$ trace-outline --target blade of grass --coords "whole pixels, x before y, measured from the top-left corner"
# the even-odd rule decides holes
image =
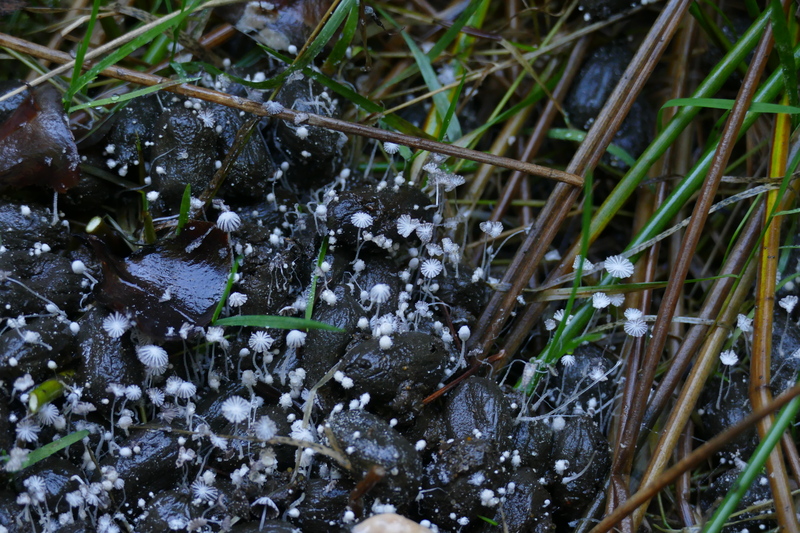
[[[690,107],[709,108],[725,110],[731,110],[735,104],[735,100],[727,99],[705,98],[679,98],[667,101],[661,108],[674,107]],[[793,115],[800,114],[800,107],[792,105],[777,104],[766,102],[754,102],[749,111],[765,114],[771,113],[776,114],[788,114]]]
[[[229,277],[220,300],[216,307],[212,317],[211,324],[217,325],[219,316],[226,303],[239,268],[242,257],[239,256],[234,259]]]
[[[183,228],[189,220],[189,215],[191,207],[191,187],[190,183],[187,183],[183,193],[180,209],[178,220],[175,230],[175,234],[179,235]]]
[[[575,348],[572,342],[562,343],[564,331],[571,318],[571,313],[578,290],[581,284],[581,277],[585,262],[581,259],[578,263],[575,279],[567,303],[563,312],[563,317],[560,321],[551,341],[551,343],[557,346],[564,346],[565,352]],[[585,176],[585,180],[582,219],[582,226],[580,242],[581,250],[580,257],[585,258],[589,247],[589,232],[592,215],[592,204],[593,192],[592,188],[593,176],[593,172],[587,172]],[[575,339],[570,337],[569,342]],[[531,388],[528,392],[534,392]]]
[[[438,140],[443,142],[444,134],[448,129],[451,122],[454,116],[455,111],[458,106],[459,99],[466,79],[466,75],[461,77],[461,82],[458,87],[454,92],[451,98],[451,101],[446,114],[442,122],[442,128]]]
[[[83,88],[78,83],[85,56],[89,46],[92,37],[94,33],[94,28],[99,11],[101,0],[94,0],[86,32],[82,41],[76,51],[76,58],[70,84],[65,94],[64,99],[65,104],[72,101],[72,98]]]
[[[429,59],[419,48],[407,32],[401,30],[401,35],[411,51],[414,58],[417,63],[424,81],[430,91],[437,91],[441,89],[441,84],[440,84]],[[447,114],[450,103],[446,94],[440,92],[432,96],[439,117],[442,124],[442,128],[446,133],[446,137],[452,142],[462,137],[462,131],[457,117],[449,123],[446,129],[443,126],[444,118]]]
[[[159,84],[149,87],[142,88],[122,95],[115,95],[108,98],[99,99],[83,104],[75,105],[70,108],[71,112],[89,108],[99,107],[114,104],[121,104],[138,97],[146,95],[171,86],[198,81],[199,77],[182,78],[172,81]]]
[[[305,318],[310,320],[312,316],[316,294],[316,288],[318,280],[317,271],[321,266],[327,253],[328,243],[328,238],[326,234],[321,244],[316,263],[316,268],[313,275],[305,312]]]
[[[143,33],[118,48],[93,65],[83,74],[76,80],[72,82],[71,87],[73,94],[81,89],[95,79],[101,71],[110,66],[129,56],[132,52],[156,38],[160,34],[179,25],[183,20],[193,12],[196,7],[200,4],[200,0],[194,0],[184,7],[178,15],[171,17],[165,17],[162,21]],[[67,99],[65,94],[65,105],[70,106],[71,98]]]
[[[439,56],[459,34],[468,21],[477,10],[486,0],[471,0],[471,1],[441,37],[437,39],[434,45],[426,54],[432,62],[436,60]]]
[[[798,95],[798,88],[797,69],[793,57],[793,43],[787,23],[786,16],[779,0],[770,0],[771,14],[771,21],[775,42],[775,46],[780,62],[781,71],[785,87],[785,92],[788,96],[788,102],[791,106],[796,107],[800,106],[800,99]],[[796,127],[796,121],[792,122]]]
[[[152,214],[149,208],[149,201],[147,200],[146,191],[140,190],[141,205],[142,212],[141,210],[142,226],[143,226],[142,233],[142,239],[147,244],[151,244],[155,243],[157,238],[152,216]]]
[[[693,2],[689,9],[690,13],[712,42],[720,49],[726,52],[732,50],[733,44],[721,30],[711,17],[707,16],[706,14],[697,2]],[[741,62],[737,67],[740,72],[744,75],[747,67],[745,63]],[[720,15],[725,16],[721,12]]]
[[[142,61],[150,65],[155,65],[162,61],[166,54],[167,46],[171,40],[171,38],[165,34],[158,35],[146,52],[142,55]]]
[[[452,43],[469,19],[473,15],[484,0],[471,0],[471,1],[444,34],[439,38],[431,49],[426,54],[431,62],[436,61],[441,53]],[[372,92],[376,94],[382,94],[390,87],[394,86],[418,72],[418,65],[414,63],[397,75],[389,79]],[[388,9],[390,5],[381,3],[381,7]]]
[[[345,56],[348,48],[351,44],[359,23],[360,1],[356,0],[351,7],[343,28],[341,35],[337,40],[331,52],[325,61],[322,68],[323,72],[331,73],[335,67]]]
[[[264,315],[241,315],[237,316],[228,317],[215,321],[215,325],[224,326],[232,326],[255,327],[281,329],[319,329],[337,332],[345,332],[340,328],[317,321],[304,318]]]
[[[424,81],[430,91],[437,91],[441,89],[441,85],[434,70],[430,59],[417,45],[408,33],[385,11],[378,7],[380,13],[400,34],[411,52]],[[440,92],[433,95],[433,100],[441,124],[447,114],[450,103],[446,94]],[[462,132],[459,121],[456,117],[449,125],[446,131],[447,136],[451,142],[462,137]]]
[[[89,431],[84,429],[67,435],[57,440],[44,445],[30,452],[23,464],[23,469],[28,467],[42,460],[75,443],[80,441],[84,438],[89,435]]]

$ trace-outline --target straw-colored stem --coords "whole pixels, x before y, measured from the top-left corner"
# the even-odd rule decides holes
[[[767,208],[764,216],[765,234],[760,248],[755,300],[749,395],[753,408],[758,409],[769,403],[773,399],[769,388],[774,301],[780,241],[780,220],[771,220],[773,210],[780,200],[776,189],[767,193]],[[794,533],[800,530],[795,514],[788,477],[780,446],[776,446],[771,452],[766,464],[779,524],[783,531]],[[770,161],[769,177],[777,177],[785,174],[788,155],[791,124],[788,116],[780,113],[776,118],[773,133],[773,143]],[[757,427],[760,438],[764,439],[774,422],[774,417],[768,416],[759,421]],[[788,104],[788,99],[784,96],[784,104]]]

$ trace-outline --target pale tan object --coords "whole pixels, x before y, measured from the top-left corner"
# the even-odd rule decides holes
[[[359,523],[352,529],[352,533],[430,533],[431,530],[422,526],[416,522],[394,513],[385,513],[373,516]]]

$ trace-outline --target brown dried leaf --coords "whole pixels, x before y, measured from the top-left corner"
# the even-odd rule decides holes
[[[36,87],[4,123],[0,124],[0,189],[17,188],[34,185],[51,187],[58,192],[64,192],[78,183],[80,177],[79,166],[79,157],[72,133],[68,126],[68,119],[62,107],[60,93],[50,85]]]

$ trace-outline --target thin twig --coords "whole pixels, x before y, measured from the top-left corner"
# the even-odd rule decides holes
[[[0,102],[24,91],[29,87],[34,87],[53,77],[69,71],[74,67],[75,60],[67,54],[54,50],[20,39],[1,33],[0,45],[44,59],[58,63],[62,63],[62,65],[31,81],[25,85],[0,96]],[[91,51],[88,51],[84,57],[84,68],[91,65],[90,60],[105,55],[158,25],[183,13],[180,9],[142,26],[115,39]],[[211,8],[237,2],[239,0],[211,0],[195,8],[195,10]],[[38,50],[38,54],[31,51]]]
[[[294,123],[304,123],[346,133],[407,146],[411,148],[428,151],[519,171],[576,186],[582,185],[583,179],[577,175],[546,167],[431,140],[393,132],[325,116],[308,113],[300,113],[287,109],[275,114],[270,114],[263,105],[252,100],[189,84],[172,85],[165,89],[170,92],[215,103],[261,116],[270,116]],[[0,45],[38,57],[61,63],[72,61],[68,54],[51,50],[22,39],[0,33]],[[102,75],[146,86],[151,86],[170,81],[169,78],[144,73],[117,66],[113,66],[101,71]]]
[[[651,499],[664,488],[670,485],[684,472],[689,471],[702,463],[732,440],[763,418],[780,409],[800,394],[800,386],[794,386],[782,394],[767,406],[751,413],[740,422],[707,442],[672,467],[650,483],[644,485],[621,506],[595,526],[589,533],[605,533],[631,512]]]

